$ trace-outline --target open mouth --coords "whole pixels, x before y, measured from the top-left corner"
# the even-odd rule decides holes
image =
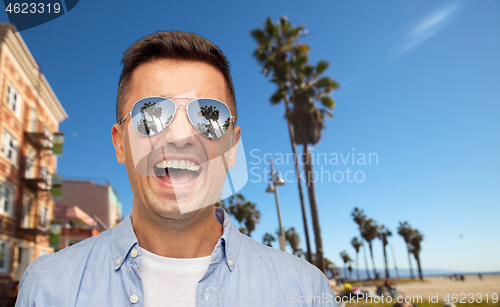
[[[155,164],[153,168],[155,176],[161,181],[173,184],[181,184],[185,183],[190,182],[198,178],[201,172],[201,167],[196,163],[191,161],[183,160],[167,160],[169,161],[162,160]]]

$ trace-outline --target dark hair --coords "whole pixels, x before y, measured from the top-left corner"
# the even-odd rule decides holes
[[[222,51],[218,47],[208,40],[196,34],[179,31],[159,31],[159,32],[149,35],[141,39],[132,45],[125,51],[122,59],[123,69],[119,81],[116,108],[116,114],[117,122],[122,119],[123,109],[123,100],[126,96],[129,89],[129,84],[133,71],[140,65],[152,61],[160,59],[172,59],[204,62],[211,65],[223,74],[225,79],[234,108],[235,122],[237,117],[235,93],[230,72],[230,65]]]

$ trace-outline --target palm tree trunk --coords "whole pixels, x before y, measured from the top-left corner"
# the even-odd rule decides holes
[[[415,258],[417,262],[418,269],[419,275],[420,280],[423,280],[423,276],[421,268],[419,254],[414,254]]]
[[[400,282],[400,278],[399,271],[397,265],[395,256],[394,251],[393,245],[390,245],[393,259],[396,275],[396,277],[398,281],[399,284]]]
[[[285,95],[285,105],[286,111],[285,115],[287,122],[292,149],[294,158],[294,162],[298,187],[303,219],[304,228],[304,232],[306,240],[307,256],[307,261],[312,263],[312,255],[310,245],[308,230],[306,214],[303,195],[302,190],[302,184],[300,178],[300,172],[296,150],[296,145],[295,141],[294,132],[292,125],[288,118],[290,111],[288,99],[288,95]]]
[[[304,166],[306,173],[306,177],[308,188],[308,192],[310,204],[313,223],[313,227],[315,236],[316,250],[316,259],[318,267],[322,272],[326,274],[324,258],[323,257],[323,250],[321,232],[320,228],[319,217],[316,200],[315,193],[315,187],[313,179],[312,181],[313,167],[311,161],[311,153],[310,149],[306,144],[303,147],[304,156],[303,156],[306,161],[304,161]]]
[[[407,247],[408,257],[409,263],[410,273],[411,279],[414,279],[414,276],[412,268],[410,252],[409,245],[407,242]]]
[[[365,245],[363,244],[364,257],[365,263],[366,272],[368,280],[372,280],[371,279],[369,272],[369,268],[367,258]]]
[[[384,262],[385,264],[385,276],[386,278],[390,278],[388,270],[388,265],[386,251],[386,245],[383,245]]]
[[[216,119],[216,122],[219,127],[220,133],[221,131],[221,136],[225,133],[223,132],[221,127],[218,121]]]
[[[375,266],[373,253],[371,241],[369,242],[367,243],[369,243],[370,253],[372,261],[373,269],[375,277],[375,279],[378,279],[378,275],[376,271],[376,267]]]
[[[357,280],[360,280],[359,273],[359,251],[357,251],[356,258],[356,270]]]
[[[210,130],[214,132],[214,137],[217,137],[215,133],[215,128],[211,120],[209,118],[208,122],[209,120],[210,128],[211,126],[212,130]]]

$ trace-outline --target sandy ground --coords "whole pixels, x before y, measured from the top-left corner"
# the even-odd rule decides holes
[[[482,294],[482,298],[486,301],[486,293],[491,298],[494,293],[498,294],[497,298],[500,298],[500,275],[484,275],[481,281],[477,275],[466,275],[464,281],[459,281],[451,280],[447,277],[429,277],[425,278],[430,282],[420,282],[397,285],[397,289],[405,294],[405,296],[422,296],[424,302],[428,301],[429,296],[438,296],[439,301],[442,301],[449,292],[450,298],[455,293],[457,293],[459,297],[463,293],[468,297],[464,299],[469,299],[469,294],[474,293],[476,302],[479,298],[478,293]],[[369,287],[375,290],[375,287]],[[463,294],[461,298],[465,298]],[[364,288],[367,290],[370,288]]]
[[[454,293],[460,294],[464,293],[468,295],[472,293],[476,294],[481,293],[484,299],[486,294],[489,294],[490,299],[492,294],[500,292],[500,275],[484,275],[481,281],[477,275],[466,275],[464,281],[459,281],[451,280],[447,277],[433,277],[427,278],[431,282],[421,283],[410,283],[398,285],[397,289],[403,292],[407,296],[420,296],[425,297],[439,295],[439,300],[442,300],[450,292],[450,296]]]

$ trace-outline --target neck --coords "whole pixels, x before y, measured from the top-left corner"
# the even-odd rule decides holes
[[[200,209],[198,213],[186,220],[181,220],[176,225],[176,221],[156,216],[156,218],[151,217],[150,215],[134,205],[132,212],[132,225],[140,247],[160,256],[174,258],[197,258],[211,255],[216,244],[223,233],[223,225],[218,222],[215,218],[215,207],[212,206]],[[192,219],[191,224],[189,219]]]

